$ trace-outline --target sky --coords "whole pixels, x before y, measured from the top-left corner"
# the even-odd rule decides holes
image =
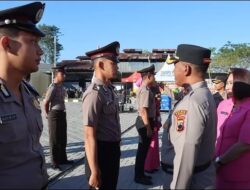
[[[250,43],[250,26],[249,22],[250,16],[250,2],[244,1],[145,1],[43,1],[46,5],[44,14],[39,24],[53,25],[57,26],[62,34],[59,38],[59,41],[63,46],[59,60],[74,60],[78,56],[85,55],[85,52],[96,49],[114,41],[119,41],[121,45],[121,53],[124,49],[133,48],[151,51],[155,48],[162,49],[175,48],[180,44],[184,43],[197,45],[209,48],[214,47],[218,49],[229,41],[233,43]],[[0,1],[0,10],[26,4],[32,1]]]

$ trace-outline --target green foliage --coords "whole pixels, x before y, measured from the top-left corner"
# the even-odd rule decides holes
[[[42,59],[43,62],[49,64],[54,64],[54,52],[55,50],[54,37],[56,37],[56,63],[60,55],[60,51],[63,50],[63,46],[59,43],[59,39],[58,38],[61,34],[58,27],[49,25],[42,24],[44,25],[40,25],[37,27],[47,35],[41,39],[40,44],[41,47],[44,52]]]
[[[250,43],[244,43],[234,44],[229,41],[226,44],[216,51],[216,49],[214,48],[210,48],[212,51],[212,62],[211,67],[214,68],[218,68],[221,70],[226,71],[231,67],[245,67],[243,68],[249,67],[250,63]]]

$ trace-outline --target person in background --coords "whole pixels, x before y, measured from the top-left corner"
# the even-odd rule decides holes
[[[215,79],[212,80],[213,84],[214,84],[214,88],[215,92],[214,91],[213,95],[216,105],[217,108],[219,104],[219,103],[225,99],[227,98],[227,96],[225,88],[227,77],[228,76],[216,76]]]
[[[162,126],[161,121],[160,109],[161,103],[161,95],[160,91],[159,86],[156,82],[151,88],[151,92],[152,91],[155,97],[155,108],[156,112],[155,116],[155,120],[153,128],[153,133],[151,141],[147,155],[145,162],[144,168],[145,172],[150,173],[152,173],[158,170],[160,166],[159,149],[159,141],[158,132],[161,126]]]
[[[215,159],[215,165],[217,169],[216,188],[219,189],[250,189],[250,161],[250,124],[250,73],[248,70],[240,68],[235,68],[230,70],[231,71],[227,80],[226,90],[227,90],[228,99],[222,101],[219,105],[217,111],[218,118],[217,131],[217,137]]]
[[[63,82],[65,78],[64,69],[58,66],[54,68],[54,80],[49,87],[46,94],[44,101],[44,107],[47,120],[48,118],[49,138],[50,146],[51,164],[53,169],[62,169],[60,165],[69,164],[73,164],[74,162],[67,159],[66,149],[67,141],[67,128],[66,111],[65,102],[64,100],[66,95],[66,91],[63,86]]]
[[[40,105],[36,97],[38,93],[23,79],[31,73],[38,71],[41,58],[43,52],[39,45],[40,38],[46,35],[35,26],[42,17],[45,6],[42,2],[33,2],[25,5],[4,10],[0,10],[0,189],[47,189],[48,177],[45,164],[45,160],[43,150],[40,140],[43,128]]]
[[[139,136],[138,149],[137,149],[135,165],[135,169],[134,180],[136,183],[140,183],[146,185],[152,185],[151,176],[149,176],[145,175],[144,170],[145,161],[150,143],[151,141],[152,134],[152,130],[154,126],[155,114],[155,99],[154,95],[150,89],[150,88],[155,82],[155,69],[154,65],[151,66],[143,69],[137,72],[141,73],[142,79],[142,84],[139,89],[138,92],[137,96],[138,108],[138,118],[137,116],[135,125],[137,129]]]

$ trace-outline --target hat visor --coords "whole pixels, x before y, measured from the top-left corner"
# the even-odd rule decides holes
[[[223,82],[221,80],[213,79],[212,82],[216,84]]]
[[[179,58],[175,56],[168,56],[165,62],[168,64],[174,64],[178,62],[179,62]]]
[[[17,26],[16,26],[18,29],[23,31],[28,32],[40,37],[45,37],[45,34],[37,28],[35,26],[31,27]]]

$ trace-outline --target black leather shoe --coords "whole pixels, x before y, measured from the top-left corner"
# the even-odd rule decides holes
[[[57,169],[62,170],[60,166],[57,164],[53,164],[51,165],[52,169]]]
[[[151,176],[145,175],[144,176],[144,177],[151,180],[153,178]]]
[[[145,185],[152,185],[152,184],[151,180],[145,177],[138,177],[134,178],[134,180],[137,184],[138,183]]]
[[[67,160],[61,163],[59,164],[74,164],[74,161]]]

